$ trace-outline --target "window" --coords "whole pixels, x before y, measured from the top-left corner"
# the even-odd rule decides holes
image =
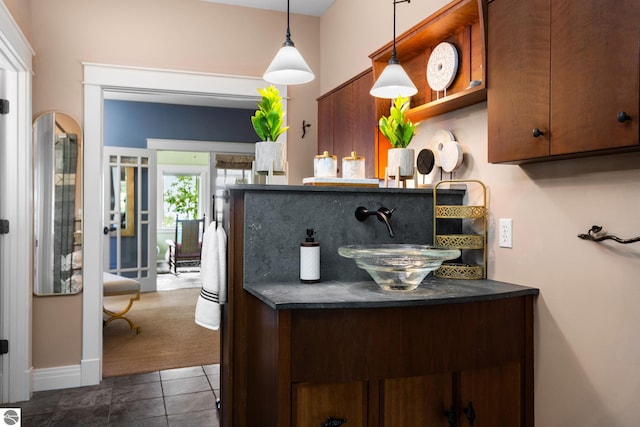
[[[200,218],[207,212],[208,176],[208,166],[178,165],[158,165],[158,179],[157,218],[158,228],[167,230],[175,228],[176,215],[182,218]]]

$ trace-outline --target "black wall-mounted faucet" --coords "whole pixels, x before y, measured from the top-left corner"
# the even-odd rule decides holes
[[[358,220],[362,222],[366,220],[370,216],[376,216],[380,222],[384,222],[387,227],[389,234],[391,238],[395,237],[392,227],[389,221],[392,215],[396,208],[391,209],[391,210],[385,207],[381,207],[376,211],[369,211],[366,207],[360,206],[355,210],[355,215]]]

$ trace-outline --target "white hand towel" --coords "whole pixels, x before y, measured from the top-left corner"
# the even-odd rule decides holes
[[[219,260],[219,303],[223,304],[227,302],[227,236],[225,231],[222,225],[219,225],[217,229],[218,250]]]
[[[202,289],[197,301],[195,313],[195,323],[205,328],[217,330],[220,326],[220,321],[221,315],[219,302],[220,278],[220,262],[218,236],[216,230],[216,222],[211,222],[204,234],[201,255],[201,271]]]

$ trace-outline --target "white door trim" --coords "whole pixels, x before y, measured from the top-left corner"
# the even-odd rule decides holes
[[[10,111],[6,118],[5,135],[11,143],[7,145],[3,167],[7,182],[2,187],[0,215],[10,221],[10,233],[1,236],[2,253],[0,280],[4,287],[0,300],[2,317],[0,321],[0,338],[9,340],[9,353],[0,357],[0,403],[28,400],[31,395],[31,302],[33,286],[33,264],[32,245],[33,241],[32,160],[32,59],[34,52],[3,2],[0,2],[0,62],[5,70],[7,97],[10,101]]]
[[[102,136],[104,91],[114,90],[127,91],[144,90],[175,93],[196,93],[200,95],[253,96],[267,83],[261,78],[212,74],[88,63],[83,63],[84,71],[84,107],[85,169],[94,172],[85,176],[84,205],[93,207],[84,211],[84,238],[91,242],[100,242],[104,239],[102,215],[104,211],[102,187],[103,168],[102,151],[103,143]],[[85,258],[83,304],[82,361],[82,385],[88,385],[100,383],[102,372],[102,275],[103,267],[102,244],[85,245]],[[277,86],[286,104],[287,86]]]

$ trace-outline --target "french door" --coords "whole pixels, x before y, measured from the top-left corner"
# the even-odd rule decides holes
[[[157,253],[156,230],[156,215],[154,210],[156,205],[156,150],[124,148],[120,147],[104,147],[104,198],[104,234],[109,236],[104,241],[104,268],[108,272],[138,280],[141,284],[141,292],[156,291],[156,265]]]

